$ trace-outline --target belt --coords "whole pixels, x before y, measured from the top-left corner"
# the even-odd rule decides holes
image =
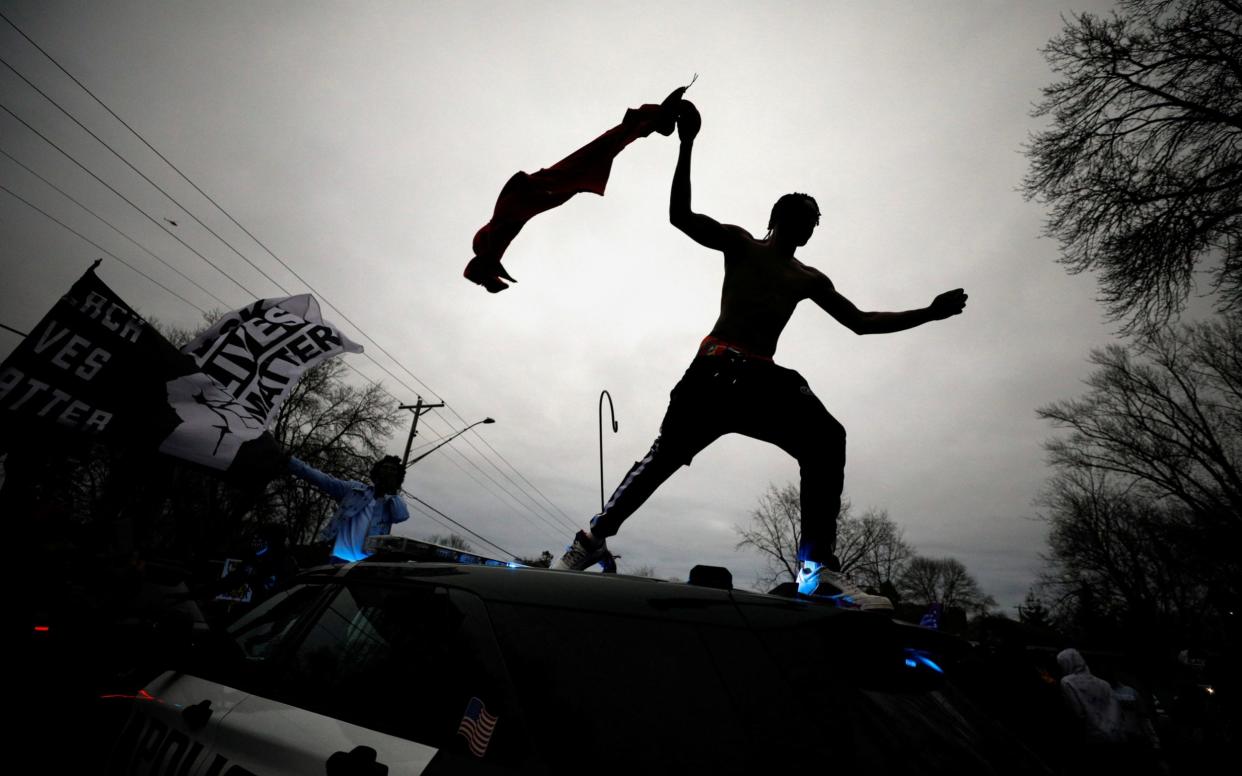
[[[698,356],[718,357],[722,356],[737,357],[773,363],[772,357],[754,353],[742,347],[712,335],[708,335],[702,341],[698,350]]]

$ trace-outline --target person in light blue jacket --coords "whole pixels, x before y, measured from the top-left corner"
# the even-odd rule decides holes
[[[396,456],[385,456],[375,463],[371,470],[372,486],[359,481],[338,479],[322,472],[294,457],[289,459],[289,472],[308,482],[335,500],[339,505],[337,512],[320,533],[319,541],[331,544],[331,560],[351,562],[363,559],[368,555],[363,548],[366,538],[370,536],[390,534],[394,524],[403,522],[409,518],[409,512],[399,493],[406,471]]]

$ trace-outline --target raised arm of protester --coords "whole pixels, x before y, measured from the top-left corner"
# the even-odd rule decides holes
[[[315,468],[295,457],[289,457],[289,470],[291,474],[309,483],[339,502],[349,493],[358,486],[365,487],[363,483],[351,480],[344,480],[333,477]]]
[[[331,555],[342,561],[356,561],[368,556],[364,549],[366,537],[390,534],[393,525],[410,519],[408,509],[399,494],[405,473],[401,460],[394,456],[385,456],[375,463],[371,470],[371,485],[355,480],[342,480],[326,474],[295,458],[290,459],[290,472],[310,483],[337,501],[339,507],[332,519],[325,525],[318,538],[320,542],[332,543]]]

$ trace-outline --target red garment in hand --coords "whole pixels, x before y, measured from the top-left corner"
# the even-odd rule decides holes
[[[463,274],[466,278],[485,287],[490,292],[495,293],[508,287],[504,280],[514,281],[499,263],[506,249],[527,222],[536,215],[560,205],[577,193],[590,192],[603,196],[614,157],[630,143],[653,132],[668,136],[673,131],[677,107],[685,86],[673,91],[660,105],[649,104],[627,110],[622,122],[552,166],[530,174],[518,172],[509,179],[501,190],[491,220],[476,233],[473,242],[474,255]]]

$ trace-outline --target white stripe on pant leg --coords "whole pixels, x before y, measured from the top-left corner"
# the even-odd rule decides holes
[[[659,438],[653,444],[647,455],[642,459],[632,468],[627,476],[614,492],[605,505],[604,512],[606,512],[614,506],[617,499],[624,494],[625,490],[642,471],[650,464],[658,450],[659,444]]]

